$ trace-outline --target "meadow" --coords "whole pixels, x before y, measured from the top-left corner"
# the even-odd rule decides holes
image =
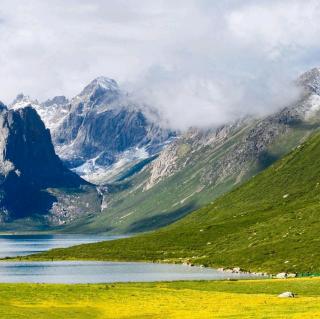
[[[119,318],[127,319],[140,318],[250,318],[320,318],[320,278],[312,278],[302,279],[273,280],[227,281],[211,281],[144,283],[70,285],[50,284],[0,284],[0,318],[31,319],[45,319],[66,318],[70,319]],[[278,294],[285,291],[292,291],[297,294],[297,298],[277,298]]]

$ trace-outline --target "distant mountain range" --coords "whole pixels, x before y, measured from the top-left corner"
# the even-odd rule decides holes
[[[35,109],[51,132],[53,144],[56,152],[67,167],[97,187],[85,183],[82,179],[80,184],[90,190],[90,197],[84,206],[96,207],[95,210],[82,208],[78,215],[76,207],[70,212],[70,207],[64,199],[48,208],[46,222],[48,227],[62,225],[65,231],[87,231],[135,232],[153,229],[169,224],[236,187],[261,171],[302,143],[313,132],[320,127],[320,69],[314,69],[300,76],[298,82],[303,89],[303,93],[298,101],[269,116],[262,118],[247,117],[218,127],[204,130],[193,128],[181,133],[168,130],[160,126],[161,120],[152,108],[133,103],[127,93],[122,91],[114,80],[103,77],[99,77],[86,86],[80,94],[70,100],[62,96],[56,97],[42,103],[20,94],[4,113],[18,113],[26,109]],[[51,185],[40,185],[45,188]]]

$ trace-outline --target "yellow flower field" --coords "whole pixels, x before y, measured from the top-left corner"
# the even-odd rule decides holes
[[[0,284],[0,319],[13,318],[34,318],[39,319],[46,318],[89,318],[228,318],[320,318],[320,279],[297,279],[293,280],[275,280],[207,282],[144,283],[95,285]],[[277,294],[288,290],[298,293],[297,298],[278,298]]]

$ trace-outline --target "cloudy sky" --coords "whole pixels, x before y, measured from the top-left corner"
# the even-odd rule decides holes
[[[7,104],[20,92],[42,100],[57,95],[75,96],[93,78],[103,75],[113,78],[137,97],[157,108],[170,125],[177,128],[185,128],[191,125],[204,126],[219,124],[245,114],[266,114],[293,100],[297,93],[290,83],[302,72],[320,64],[320,5],[319,1],[285,0],[223,0],[219,1],[205,0],[2,0],[0,10],[0,39],[1,43],[0,58],[0,98]]]

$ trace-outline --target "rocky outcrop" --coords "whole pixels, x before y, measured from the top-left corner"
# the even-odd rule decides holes
[[[51,187],[70,186],[76,186],[85,183],[81,178],[64,167],[61,161],[55,153],[54,148],[52,144],[49,130],[45,128],[44,124],[35,110],[31,107],[27,107],[22,109],[5,111],[1,114],[0,121],[0,158],[1,172],[4,177],[14,173],[18,177],[27,181],[34,186],[42,188]]]
[[[44,107],[46,107],[61,106],[65,105],[69,103],[69,100],[64,96],[57,96],[55,97],[47,100],[41,104]]]

